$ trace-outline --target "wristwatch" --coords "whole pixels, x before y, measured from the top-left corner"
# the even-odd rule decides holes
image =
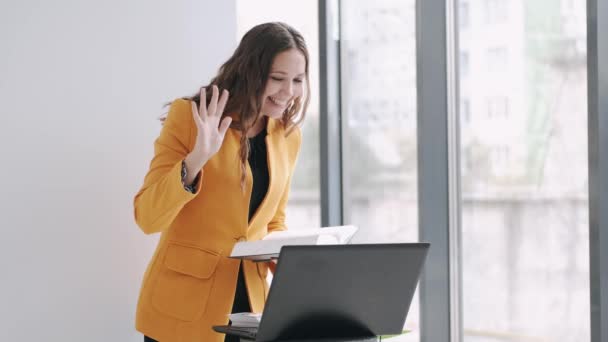
[[[196,186],[198,178],[198,174],[192,184],[188,185],[185,184],[185,180],[187,176],[187,171],[185,162],[183,159],[182,163],[181,174],[181,181],[183,186],[185,190],[193,194],[196,193]]]

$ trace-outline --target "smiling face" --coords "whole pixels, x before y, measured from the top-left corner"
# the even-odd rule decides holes
[[[262,99],[261,114],[274,119],[280,119],[285,111],[292,103],[295,98],[303,97],[306,79],[306,60],[303,54],[297,49],[290,49],[277,54],[272,64]]]

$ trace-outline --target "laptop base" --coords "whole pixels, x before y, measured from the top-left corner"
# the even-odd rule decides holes
[[[239,336],[241,342],[257,342],[254,336],[256,328],[240,328],[228,325],[224,326],[213,326],[213,330],[217,332],[222,333],[229,335],[234,335]],[[375,342],[379,341],[378,337],[368,337],[354,338],[330,338],[308,339],[298,339],[282,340],[270,341],[273,342]],[[251,336],[244,337],[244,335],[249,335]]]
[[[369,337],[371,338],[357,339],[326,339],[304,340],[298,340],[278,341],[271,341],[274,342],[376,342],[380,340],[376,337]],[[256,342],[255,340],[240,338],[240,342]]]

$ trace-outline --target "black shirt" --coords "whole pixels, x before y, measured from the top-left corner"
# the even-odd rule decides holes
[[[248,159],[252,174],[253,182],[252,191],[250,200],[248,220],[250,222],[259,206],[262,202],[268,190],[269,184],[269,177],[267,157],[266,136],[266,129],[264,128],[257,136],[249,138],[250,152]],[[232,313],[241,312],[250,312],[251,310],[248,299],[245,281],[241,264],[239,271],[238,278],[233,306],[231,311]],[[224,341],[238,341],[238,337],[227,335]]]
[[[269,175],[267,159],[267,149],[265,140],[266,136],[266,129],[264,128],[259,134],[249,139],[250,149],[250,153],[248,159],[249,164],[251,168],[253,183],[252,191],[250,200],[248,221],[250,222],[259,206],[262,202],[267,192],[269,184]]]

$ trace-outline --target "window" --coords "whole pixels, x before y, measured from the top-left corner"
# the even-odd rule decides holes
[[[345,221],[359,226],[359,231],[355,237],[357,242],[409,242],[418,240],[417,198],[416,75],[415,4],[414,0],[389,0],[380,2],[372,1],[341,2],[341,34],[342,114],[345,121],[343,148],[345,149],[344,169],[347,192],[344,199],[347,210]],[[405,328],[410,329],[412,333],[397,337],[393,341],[418,341],[420,330],[417,295],[409,312]]]
[[[469,3],[465,1],[460,1],[459,3],[457,16],[458,14],[458,21],[460,29],[464,29],[468,28],[470,24],[470,20]]]
[[[490,119],[508,119],[509,115],[509,101],[508,97],[504,96],[497,96],[495,97],[491,97],[486,99],[487,113],[487,117]]]
[[[460,104],[460,113],[461,123],[467,125],[465,124],[470,124],[471,120],[471,118],[470,101],[467,99],[461,99]]]
[[[485,13],[486,22],[502,22],[509,30],[504,35],[486,34],[485,28],[470,27],[466,34],[460,34],[459,38],[472,60],[487,60],[487,68],[472,65],[467,75],[476,82],[467,82],[460,107],[464,113],[464,100],[484,105],[470,107],[470,116],[489,118],[461,129],[461,162],[462,301],[464,341],[590,341],[590,333],[587,159],[587,79],[585,58],[559,48],[566,41],[584,44],[586,40],[585,20],[579,20],[585,12],[585,2],[567,2],[568,8],[575,6],[575,10],[563,12],[561,6],[544,2],[540,7],[536,1],[518,1],[520,5],[507,8],[507,0],[486,0],[482,2],[468,2],[471,12]],[[508,68],[508,74],[487,77],[488,71],[500,71]],[[503,46],[492,46],[499,41]]]
[[[503,23],[507,21],[508,17],[508,5],[507,0],[486,0],[483,2],[484,6],[483,11],[486,23],[492,25],[499,23]]]
[[[506,70],[508,60],[507,49],[503,47],[498,47],[494,48],[487,49],[487,56],[486,58],[488,71],[493,72],[503,71]]]
[[[460,76],[461,78],[465,78],[469,75],[470,69],[469,52],[465,51],[461,51],[459,54]]]
[[[510,146],[495,146],[491,148],[491,163],[493,167],[495,174],[502,175],[506,173],[505,170],[509,166],[510,158]]]

